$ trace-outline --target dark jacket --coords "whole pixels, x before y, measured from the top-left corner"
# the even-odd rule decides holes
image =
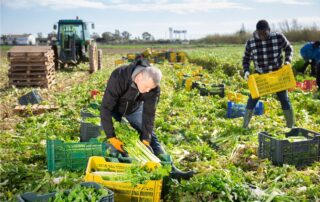
[[[138,60],[128,65],[122,66],[114,70],[111,75],[108,81],[106,89],[103,97],[101,111],[101,120],[102,126],[108,138],[114,137],[116,136],[113,125],[112,118],[112,112],[116,112],[123,116],[133,113],[143,102],[142,128],[141,135],[141,139],[150,141],[153,130],[156,106],[160,93],[160,87],[157,87],[146,93],[141,94],[132,80],[132,74],[135,69],[137,65],[145,67],[150,66],[147,62],[143,60]]]

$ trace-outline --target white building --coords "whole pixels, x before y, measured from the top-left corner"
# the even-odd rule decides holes
[[[24,34],[22,35],[6,35],[6,39],[5,41],[1,41],[2,43],[10,45],[35,45],[36,43],[36,37],[31,34]]]

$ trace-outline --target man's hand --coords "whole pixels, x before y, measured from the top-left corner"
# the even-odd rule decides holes
[[[128,153],[123,149],[122,145],[123,147],[124,143],[115,137],[111,137],[113,138],[109,138],[108,141],[115,149],[124,154]]]
[[[249,71],[246,71],[244,74],[244,79],[247,81],[250,74]]]
[[[151,146],[150,147],[150,142],[146,140],[142,140],[142,142],[153,154],[154,152]]]

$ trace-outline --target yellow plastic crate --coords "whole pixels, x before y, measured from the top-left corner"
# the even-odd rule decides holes
[[[116,60],[115,61],[115,66],[117,66],[123,64],[124,64],[124,60],[120,59]]]
[[[228,100],[233,102],[238,103],[243,101],[248,98],[247,97],[247,96],[244,95],[240,93],[230,92],[226,94],[228,95],[227,96]]]
[[[181,69],[183,67],[182,64],[176,63],[174,63],[173,66],[174,69]]]
[[[136,58],[136,54],[127,54],[127,59],[130,60],[134,60]]]
[[[178,62],[182,62],[183,63],[187,61],[187,54],[184,52],[179,52],[177,53],[179,60]]]
[[[142,51],[142,55],[145,57],[148,57],[152,55],[152,52],[150,48],[147,48],[143,53]]]
[[[296,83],[292,68],[290,64],[286,65],[283,65],[282,68],[276,71],[264,74],[253,74],[249,76],[248,83],[249,88],[252,98],[257,98],[267,94],[269,94],[282,91],[291,88],[295,87]]]
[[[161,195],[162,184],[162,180],[151,180],[144,184],[139,184],[134,187],[130,182],[112,181],[104,180],[100,174],[93,173],[95,171],[108,170],[108,172],[116,172],[120,173],[125,171],[129,167],[133,164],[106,162],[103,157],[94,156],[89,159],[86,170],[85,181],[90,182],[88,181],[95,182],[101,184],[110,189],[114,191],[115,195],[115,201],[123,202],[124,201],[137,201],[156,202],[160,201]],[[154,168],[160,164],[158,164],[153,162],[149,162],[145,165],[150,168]]]
[[[200,66],[198,67],[194,70],[192,71],[192,75],[195,76],[199,75],[202,71],[204,69]]]
[[[176,58],[177,54],[175,52],[171,52],[169,55],[169,62],[177,62]]]

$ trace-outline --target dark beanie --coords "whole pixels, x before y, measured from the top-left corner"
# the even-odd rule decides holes
[[[263,30],[270,29],[268,22],[265,20],[260,20],[256,25],[256,30]]]

